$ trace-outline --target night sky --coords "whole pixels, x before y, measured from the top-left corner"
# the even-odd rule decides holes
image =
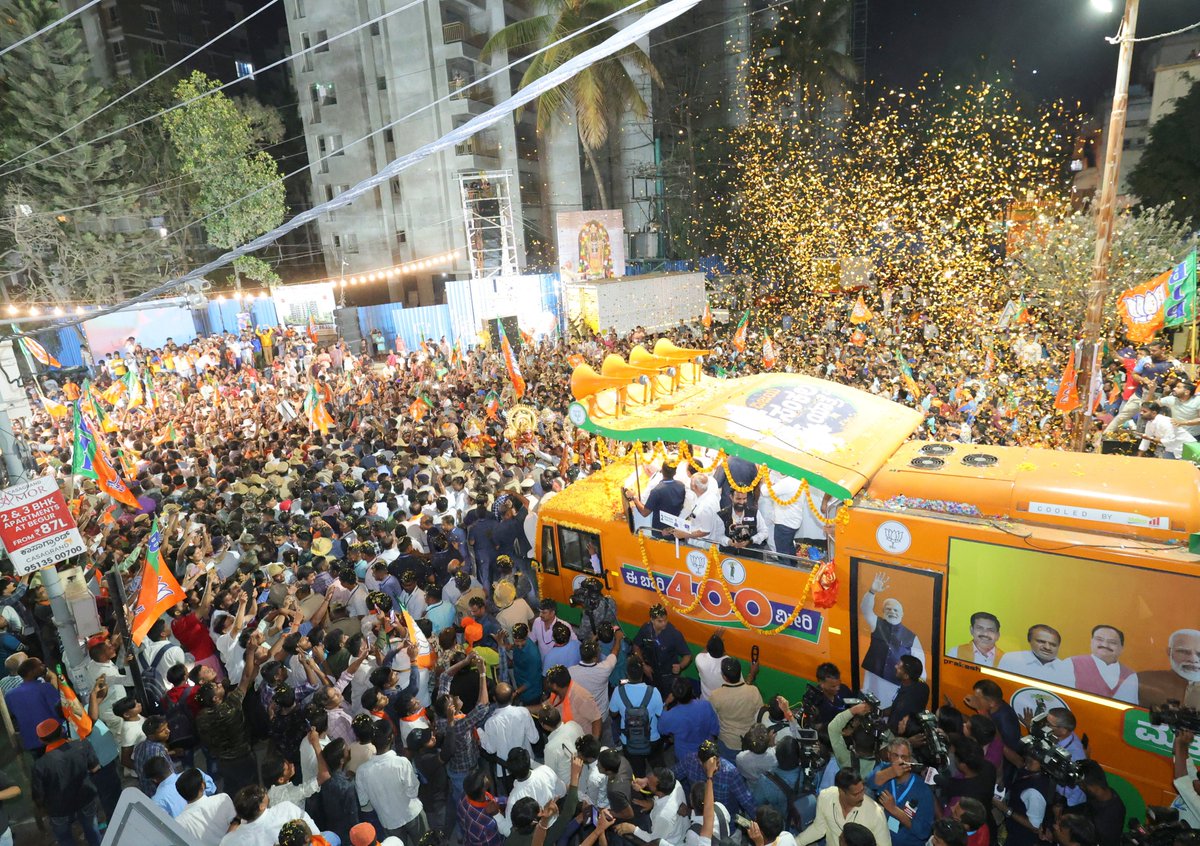
[[[923,73],[939,71],[956,78],[982,71],[1007,74],[1017,90],[1034,98],[1079,101],[1087,112],[1113,87],[1118,49],[1103,39],[1116,33],[1124,0],[1112,0],[1116,10],[1108,16],[1095,11],[1088,0],[869,0],[867,77],[883,87],[911,87]],[[1169,31],[1200,21],[1200,0],[1141,0],[1136,36],[1142,37]],[[1135,80],[1153,44],[1138,45],[1134,53]]]

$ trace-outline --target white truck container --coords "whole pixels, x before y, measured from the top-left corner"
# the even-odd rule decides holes
[[[701,317],[706,306],[705,276],[700,271],[629,276],[567,285],[567,298],[572,318],[581,317],[595,329],[606,333],[611,327],[621,334],[627,334],[639,326],[649,331],[659,331],[676,326],[682,321],[694,321]]]

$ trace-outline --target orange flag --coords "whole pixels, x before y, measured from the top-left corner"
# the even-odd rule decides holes
[[[707,302],[706,303],[701,320],[703,327],[707,329],[711,327],[713,319],[711,310]]]
[[[1065,369],[1053,403],[1054,408],[1064,414],[1069,413],[1081,405],[1077,385],[1077,376],[1074,351],[1072,351]]]
[[[134,644],[140,646],[151,626],[169,609],[184,599],[185,594],[175,577],[161,560],[162,536],[157,519],[153,525],[148,541],[146,561],[141,575],[141,582],[133,612],[133,623],[131,627],[131,636]]]
[[[850,342],[857,346],[863,346],[866,342],[866,334],[860,329],[855,328],[850,337]]]
[[[502,325],[497,319],[497,325],[501,341],[503,355],[508,373],[513,386],[516,399],[520,400],[525,394],[526,386],[516,357]]]
[[[1167,271],[1145,283],[1126,290],[1119,295],[1117,306],[1118,315],[1124,323],[1129,340],[1135,343],[1143,343],[1151,339],[1158,330],[1165,326],[1165,307],[1168,295],[1168,283],[1173,271]]]
[[[856,325],[870,321],[874,317],[860,293],[852,309],[850,317],[850,322]]]
[[[773,369],[777,361],[777,357],[774,345],[769,337],[764,337],[762,349],[762,360],[764,368],[769,369]]]
[[[744,352],[747,346],[748,334],[748,320],[750,312],[748,308],[742,316],[735,329],[732,339],[732,344],[739,353]]]
[[[423,669],[431,669],[436,661],[429,641],[411,615],[407,608],[402,608],[402,614],[409,636],[417,644],[417,652],[416,665]]]
[[[92,467],[97,476],[97,482],[100,489],[119,502],[135,509],[140,509],[141,505],[115,470],[104,450],[98,450],[92,460]]]
[[[61,368],[60,362],[45,349],[41,344],[31,337],[22,337],[20,340],[25,350],[36,360],[45,366],[55,368]]]

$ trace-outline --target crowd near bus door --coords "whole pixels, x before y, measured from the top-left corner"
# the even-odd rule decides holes
[[[938,674],[942,652],[942,573],[855,557],[851,557],[850,566],[851,638],[850,643],[851,677],[853,689],[872,693],[878,696],[884,708],[889,707],[896,691],[895,667],[902,655],[912,655],[921,660],[924,672],[923,678],[931,689],[929,708],[934,710],[938,700]]]

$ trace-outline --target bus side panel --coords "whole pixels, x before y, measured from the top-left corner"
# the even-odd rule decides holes
[[[1017,657],[1028,651],[1027,632],[1032,625],[1052,626],[1060,635],[1059,659],[1070,665],[1090,659],[1092,631],[1095,626],[1119,627],[1125,642],[1119,660],[1142,679],[1162,678],[1169,670],[1167,643],[1175,629],[1195,627],[1189,615],[1200,603],[1200,581],[1188,566],[1119,551],[1110,537],[1025,526],[1009,533],[984,523],[857,508],[839,537],[863,549],[862,556],[894,567],[943,571],[942,620],[911,620],[913,628],[936,629],[941,647],[933,707],[947,700],[969,715],[964,699],[981,677],[996,680],[1021,717],[1026,708],[1067,706],[1077,718],[1077,733],[1088,737],[1090,754],[1112,775],[1128,806],[1140,800],[1118,782],[1123,778],[1150,804],[1170,804],[1171,736],[1165,728],[1151,726],[1131,688],[1117,689],[1129,702],[1075,688],[1072,675],[1052,682],[1013,671]],[[977,612],[993,614],[1000,622],[997,657],[993,653],[991,666],[977,664],[969,617]],[[864,650],[870,639],[861,614],[855,624]],[[877,609],[888,596],[886,589],[876,600]],[[1137,808],[1127,806],[1128,816],[1137,816]],[[1192,755],[1200,757],[1200,743]]]
[[[840,602],[835,608],[816,610],[810,601],[795,615],[796,602],[803,594],[811,571],[768,563],[764,561],[720,554],[663,541],[645,539],[644,550],[637,538],[620,528],[602,535],[602,557],[623,623],[638,627],[647,621],[650,607],[660,602],[667,606],[671,620],[696,650],[703,650],[714,631],[722,633],[728,653],[748,662],[752,647],[758,645],[762,667],[782,674],[774,678],[769,671],[759,678],[765,693],[798,697],[804,686],[801,680],[813,680],[817,664],[831,660],[845,668],[844,635],[849,615]],[[718,568],[729,588],[725,591],[712,568]]]

